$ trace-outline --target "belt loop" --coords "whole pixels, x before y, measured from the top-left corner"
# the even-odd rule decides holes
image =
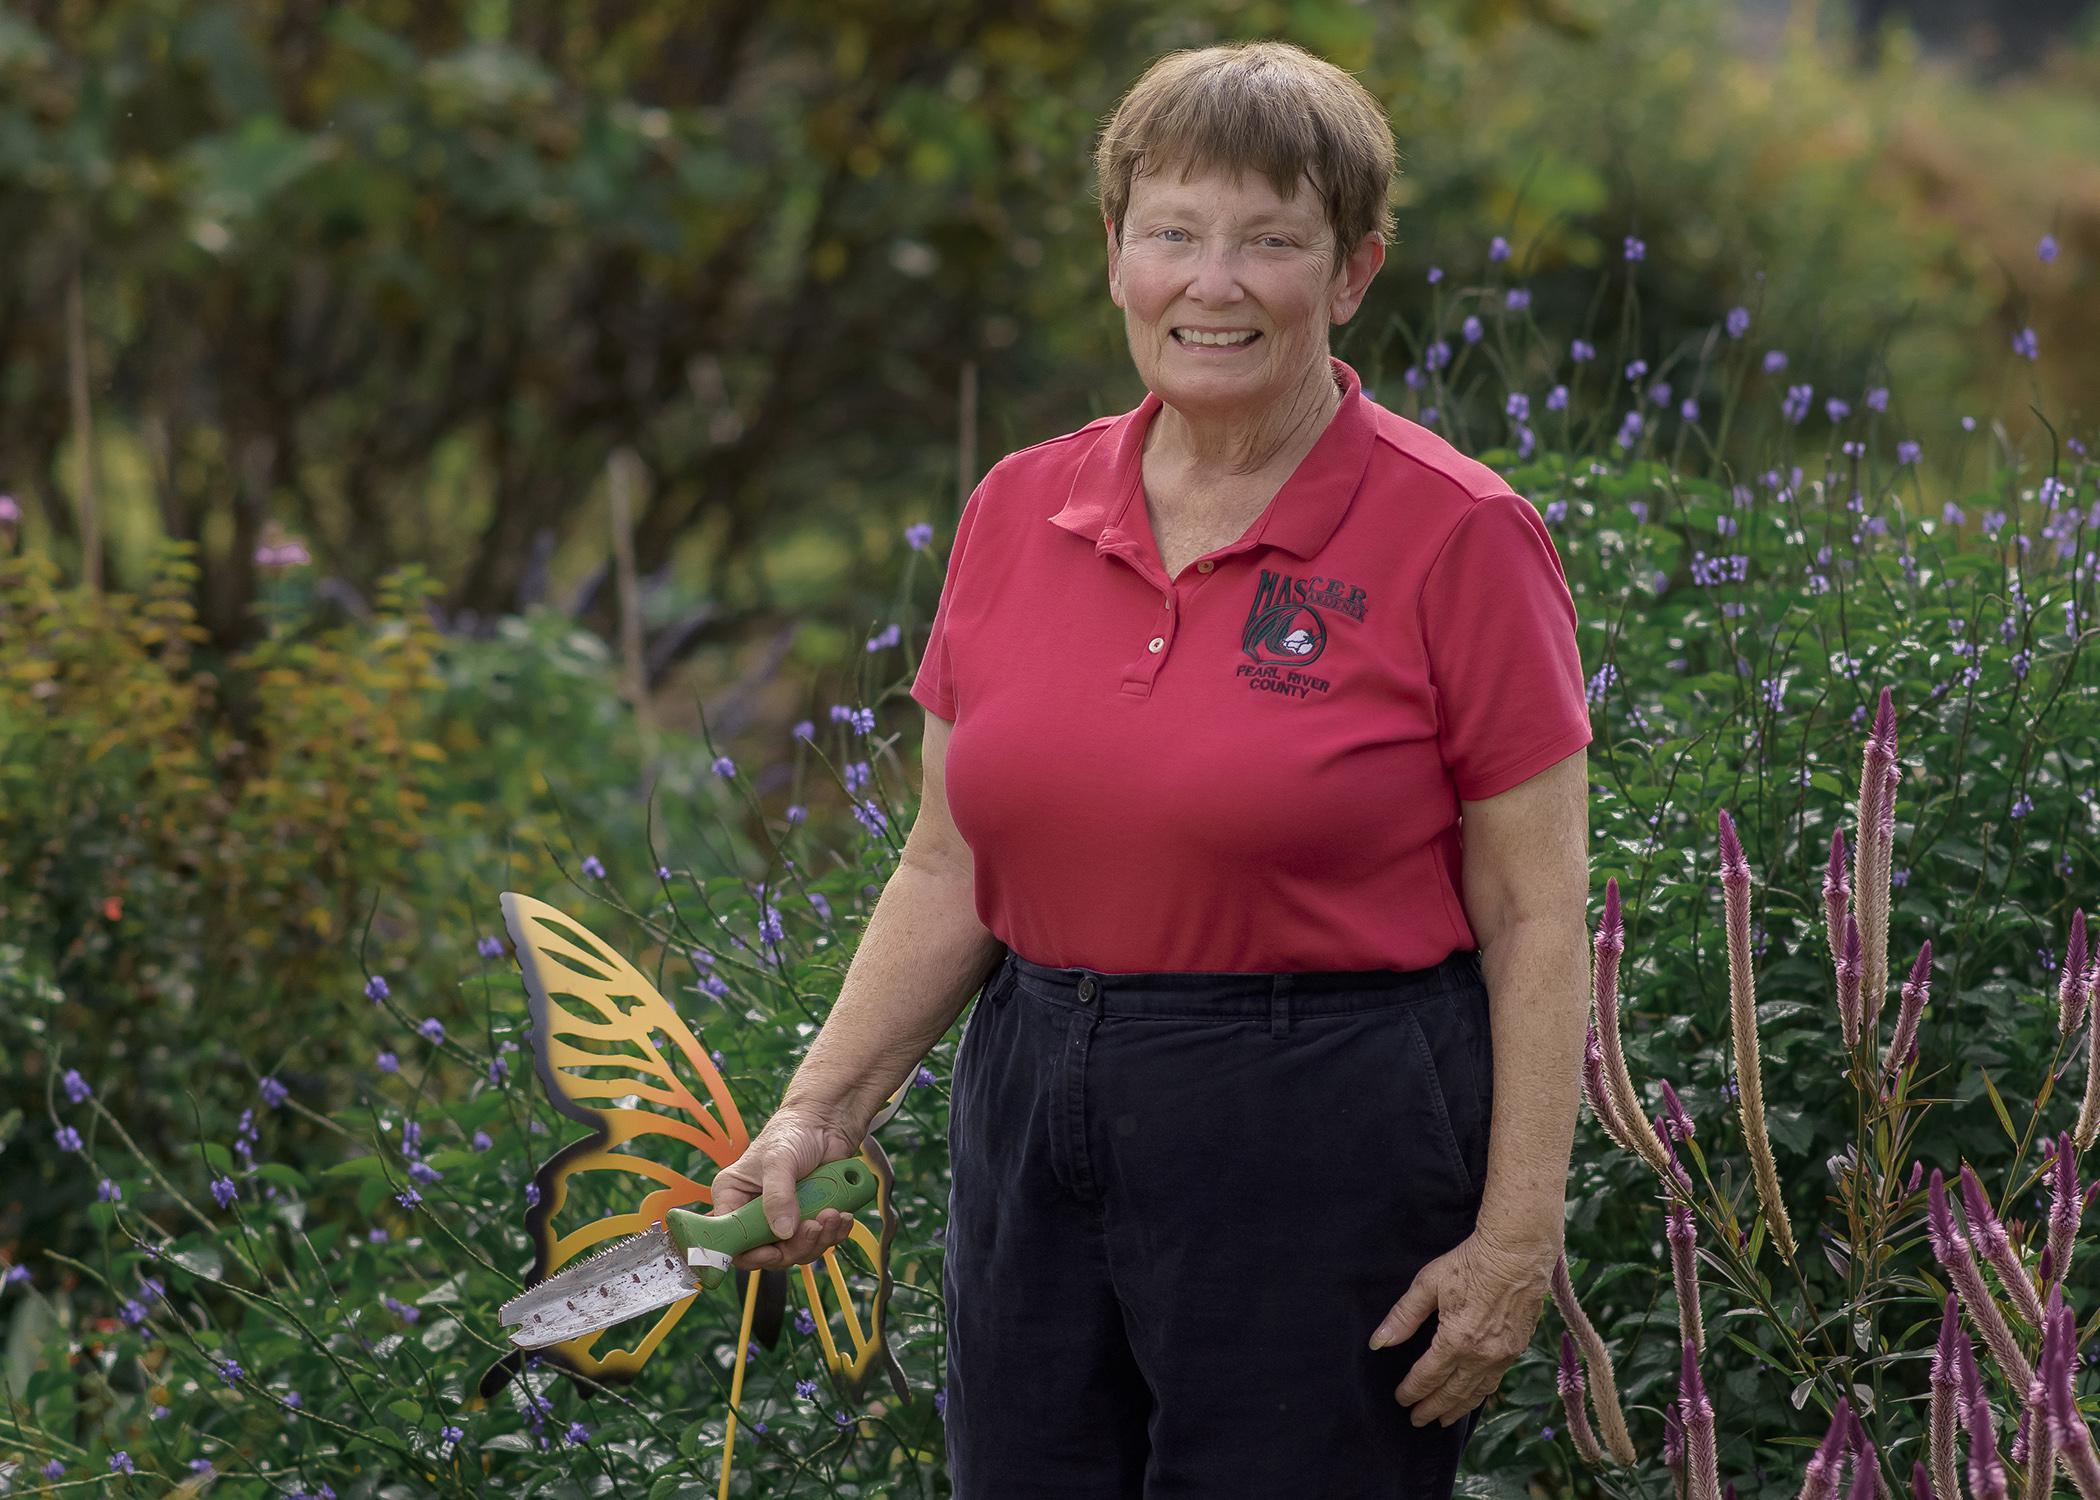
[[[1284,973],[1272,974],[1270,1005],[1270,1034],[1272,1038],[1279,1039],[1287,1035],[1291,1022],[1291,1006],[1290,1001],[1291,975]]]

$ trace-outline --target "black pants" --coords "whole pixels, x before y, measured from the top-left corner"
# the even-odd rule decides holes
[[[1404,973],[1124,974],[1044,967],[1009,953],[981,994],[958,1051],[951,1112],[952,1185],[946,1241],[947,1458],[957,1500],[1268,1500],[1447,1500],[1478,1414],[1416,1428],[1393,1394],[1435,1335],[1435,1315],[1404,1343],[1372,1352],[1367,1340],[1421,1267],[1471,1234],[1485,1181],[1493,1081],[1488,1004],[1477,953],[1454,953],[1435,968]]]

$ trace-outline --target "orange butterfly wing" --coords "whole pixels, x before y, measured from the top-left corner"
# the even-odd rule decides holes
[[[536,1255],[526,1285],[537,1284],[608,1242],[649,1230],[673,1207],[712,1203],[711,1189],[665,1159],[703,1154],[716,1170],[738,1159],[750,1141],[739,1111],[705,1046],[649,981],[612,947],[544,901],[509,891],[500,900],[529,996],[535,1068],[551,1104],[593,1132],[549,1157],[533,1179],[538,1192],[525,1221]],[[594,1347],[614,1331],[604,1328],[539,1352],[542,1360],[602,1382],[630,1380],[694,1300],[690,1296],[662,1310],[637,1343],[600,1354]],[[523,1361],[515,1350],[482,1377],[483,1397],[502,1389]]]

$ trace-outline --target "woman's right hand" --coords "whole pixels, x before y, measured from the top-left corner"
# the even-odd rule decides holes
[[[862,1144],[828,1116],[812,1110],[786,1106],[777,1111],[734,1163],[721,1169],[713,1179],[711,1216],[727,1215],[755,1198],[761,1198],[766,1218],[778,1240],[732,1258],[736,1270],[773,1269],[809,1263],[849,1236],[853,1216],[828,1207],[811,1220],[800,1218],[797,1184],[821,1165],[856,1156]]]

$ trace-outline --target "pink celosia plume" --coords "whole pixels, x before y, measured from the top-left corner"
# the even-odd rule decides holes
[[[1967,1240],[1955,1226],[1948,1206],[1942,1172],[1933,1170],[1929,1186],[1929,1226],[1933,1250],[1960,1296],[1962,1305],[2001,1369],[2017,1390],[2025,1390],[2034,1373],[1982,1278]]]
[[[1884,1075],[1894,1075],[1915,1056],[1918,1031],[1922,1011],[1929,1001],[1931,954],[1931,944],[1928,939],[1923,944],[1908,978],[1901,988],[1897,1026],[1883,1063]]]
[[[1749,935],[1750,871],[1730,816],[1725,810],[1720,812],[1720,871],[1723,888],[1731,996],[1731,1015],[1738,1084],[1738,1105],[1759,1198],[1775,1248],[1790,1264],[1795,1258],[1795,1247],[1766,1130],[1755,1009],[1755,986]]]
[[[1686,1446],[1686,1469],[1690,1500],[1720,1500],[1717,1445],[1714,1409],[1703,1385],[1695,1342],[1686,1338],[1681,1345],[1681,1369],[1678,1405],[1682,1415]]]

